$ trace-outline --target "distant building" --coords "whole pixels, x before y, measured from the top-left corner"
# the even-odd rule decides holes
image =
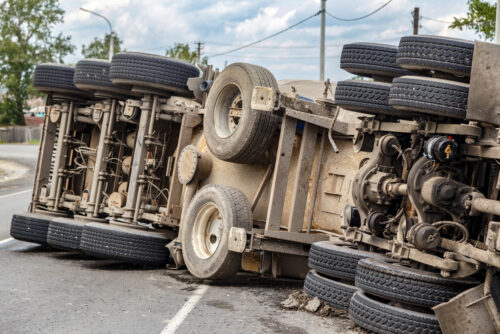
[[[30,98],[27,102],[29,109],[24,110],[24,118],[26,126],[38,126],[43,123],[45,115],[45,111],[44,100],[40,97],[35,96]]]

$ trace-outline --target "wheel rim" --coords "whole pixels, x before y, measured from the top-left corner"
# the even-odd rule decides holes
[[[240,88],[234,84],[230,84],[223,88],[216,100],[214,111],[214,127],[217,135],[222,138],[226,138],[232,135],[238,127],[242,114],[242,96]]]
[[[193,230],[193,238],[192,242],[193,248],[197,256],[203,259],[206,259],[212,256],[217,250],[221,242],[224,230],[223,222],[218,207],[213,203],[206,203],[199,211],[195,219]]]

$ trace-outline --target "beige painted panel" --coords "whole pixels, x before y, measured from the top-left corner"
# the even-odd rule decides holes
[[[313,217],[312,228],[340,232],[340,216],[345,205],[352,202],[351,195],[351,184],[361,162],[369,153],[354,153],[351,139],[337,139],[336,143],[341,153],[335,154],[327,139],[324,148],[323,160]],[[205,140],[198,127],[195,132],[193,143],[201,152],[205,152],[211,156],[213,165],[211,175],[202,182],[202,186],[208,184],[218,184],[230,186],[240,189],[247,197],[251,201],[257,191],[258,186],[266,171],[267,165],[248,165],[231,163],[219,160],[210,153]],[[292,192],[301,138],[297,135],[294,145],[281,224],[283,228],[287,226],[289,214],[291,210]],[[254,212],[254,220],[265,221],[269,198],[270,187],[268,183]],[[305,214],[303,227],[307,228],[307,218],[311,209],[311,191],[319,156],[320,140],[318,140],[315,151]]]
[[[352,140],[335,140],[340,152],[336,155],[328,144],[326,148],[323,164],[320,175],[320,180],[316,196],[316,204],[314,210],[312,228],[330,230],[340,232],[340,222],[341,214],[346,204],[352,204],[351,187],[353,181],[362,160],[367,157],[369,153],[362,152],[356,154],[353,150]]]
[[[206,144],[205,138],[201,135],[199,127],[195,131],[192,143],[197,147],[198,151],[206,153],[212,158],[212,172],[206,179],[202,181],[200,185],[215,184],[224,185],[234,187],[242,191],[251,202],[257,191],[259,185],[266,172],[267,165],[259,164],[251,165],[231,163],[220,160],[212,155]],[[270,186],[265,187],[254,213],[254,220],[265,221],[269,199]]]

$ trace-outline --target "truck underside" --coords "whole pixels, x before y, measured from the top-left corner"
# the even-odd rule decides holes
[[[373,331],[384,332],[362,314],[389,307],[381,314],[407,312],[428,322],[429,332],[452,332],[475,325],[482,333],[500,331],[498,271],[500,264],[500,202],[498,88],[500,48],[493,44],[426,37],[403,38],[398,49],[365,42],[345,45],[340,66],[354,74],[370,77],[374,81],[352,80],[337,82],[277,81],[269,71],[256,65],[235,63],[220,72],[209,66],[198,68],[169,58],[135,53],[116,54],[111,63],[99,60],[82,60],[75,68],[51,64],[40,64],[35,71],[35,87],[47,94],[46,113],[30,213],[14,215],[11,233],[15,238],[83,252],[96,256],[152,265],[186,268],[197,278],[227,281],[240,270],[257,272],[270,277],[306,277],[306,292],[315,293],[311,282],[334,279],[350,282],[347,305],[355,322]],[[430,301],[383,284],[398,279],[424,284],[457,287],[443,298]],[[412,49],[427,43],[426,47],[453,51],[455,56],[438,61],[433,50],[419,53]],[[341,263],[352,266],[355,272],[339,274]],[[370,53],[390,59],[377,63],[365,55]],[[414,306],[396,308],[385,299]],[[365,278],[377,274],[378,284]]]

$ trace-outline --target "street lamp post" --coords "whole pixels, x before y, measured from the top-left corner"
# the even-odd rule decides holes
[[[111,22],[104,16],[96,12],[80,7],[80,10],[84,11],[97,16],[105,20],[109,26],[110,32],[110,38],[109,57],[109,61],[111,61],[113,56],[114,51],[113,34]]]

